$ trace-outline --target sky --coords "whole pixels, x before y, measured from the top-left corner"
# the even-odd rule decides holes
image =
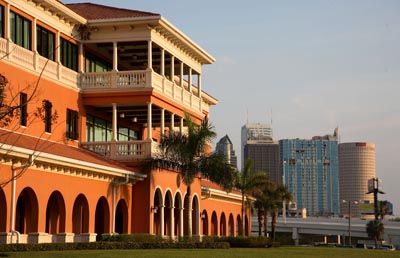
[[[227,134],[232,141],[240,161],[240,129],[246,123],[272,123],[275,140],[298,138],[308,139],[316,135],[332,134],[335,127],[339,127],[340,142],[371,142],[376,144],[376,176],[382,180],[384,195],[380,195],[379,199],[387,199],[393,203],[395,213],[400,215],[400,34],[400,0],[322,0],[316,1],[262,0],[206,0],[198,1],[176,0],[128,0],[124,1],[96,0],[98,4],[158,13],[189,37],[215,58],[216,62],[203,68],[202,89],[219,100],[219,104],[211,108],[210,120],[218,135],[215,142]],[[62,0],[66,3],[87,2],[81,1]]]

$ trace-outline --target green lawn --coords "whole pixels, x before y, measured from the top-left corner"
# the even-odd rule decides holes
[[[147,257],[156,258],[184,258],[188,257],[193,258],[270,258],[282,258],[286,257],[295,258],[341,258],[345,257],[356,258],[383,258],[400,257],[400,251],[369,250],[359,249],[351,249],[333,248],[327,247],[323,248],[309,247],[279,247],[281,248],[247,249],[236,248],[226,249],[173,249],[133,250],[92,250],[37,252],[0,253],[0,257],[43,258],[92,258],[122,258],[126,257],[143,258]]]

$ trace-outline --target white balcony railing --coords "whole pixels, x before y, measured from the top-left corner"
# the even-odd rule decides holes
[[[15,64],[26,69],[40,73],[45,77],[58,81],[63,84],[74,88],[78,87],[84,90],[99,89],[124,89],[147,88],[155,90],[155,91],[180,104],[185,108],[201,113],[202,101],[196,94],[187,90],[188,86],[186,80],[183,87],[177,85],[176,81],[172,82],[165,77],[151,70],[125,71],[116,72],[118,71],[91,73],[78,73],[64,66],[60,63],[49,60],[41,56],[36,52],[26,49],[3,38],[0,38],[0,60],[4,60]]]
[[[38,53],[22,47],[14,43],[3,38],[0,38],[0,60],[9,62],[13,64],[31,71],[37,72],[38,74],[42,73],[43,76],[50,79],[58,81],[63,84],[71,87],[78,88],[78,73],[65,67],[60,63],[55,62],[43,57]]]
[[[89,142],[81,143],[82,147],[89,150],[101,155],[106,158],[113,160],[120,161],[141,161],[149,159],[155,156],[159,153],[159,146],[157,142],[147,140],[145,141],[132,141],[110,142]]]

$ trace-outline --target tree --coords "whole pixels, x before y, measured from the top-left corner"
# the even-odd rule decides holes
[[[264,220],[262,224],[263,224],[264,228],[264,235],[267,236],[268,218],[268,213],[272,214],[271,215],[271,237],[275,240],[275,228],[277,220],[278,210],[283,208],[283,201],[289,202],[292,199],[291,195],[286,187],[282,185],[278,185],[277,183],[269,181],[268,183],[264,185],[263,189],[255,194],[256,199],[255,203],[255,207],[262,212],[260,213]]]
[[[259,172],[255,173],[251,170],[253,165],[252,160],[245,160],[244,169],[239,173],[236,181],[235,186],[241,193],[242,198],[241,203],[242,201],[242,210],[241,208],[242,215],[242,219],[241,230],[243,237],[245,233],[244,231],[245,225],[245,200],[252,194],[262,189],[268,181],[268,176],[263,172]]]
[[[389,213],[389,209],[387,201],[379,201],[378,206],[378,214],[381,220],[383,220],[385,216]]]
[[[383,223],[379,220],[372,220],[367,223],[366,228],[367,233],[370,238],[374,239],[376,249],[378,246],[378,240],[381,240],[384,233],[384,227]]]
[[[212,140],[216,135],[207,119],[202,120],[201,125],[197,125],[186,112],[185,117],[187,125],[187,133],[183,134],[172,132],[161,139],[161,152],[160,156],[152,161],[152,169],[169,169],[178,171],[177,180],[179,185],[181,181],[186,185],[187,189],[185,200],[188,205],[185,215],[185,219],[187,224],[187,233],[188,238],[192,236],[192,218],[191,187],[195,177],[201,173],[205,177],[217,183],[221,183],[224,188],[228,190],[232,188],[235,172],[232,166],[226,162],[226,158],[218,154],[211,154],[207,151]]]

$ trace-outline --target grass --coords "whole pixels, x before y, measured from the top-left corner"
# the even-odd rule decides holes
[[[270,258],[283,258],[287,257],[294,258],[341,258],[345,257],[354,258],[389,258],[400,257],[400,251],[373,250],[355,249],[332,248],[326,247],[281,247],[279,248],[247,249],[242,248],[220,249],[167,249],[113,250],[87,250],[65,251],[30,252],[0,253],[0,257],[37,258],[87,258],[91,257],[100,258],[123,258],[127,257],[144,258],[156,257],[159,258],[184,258],[188,257],[193,258],[252,258],[257,257],[261,258],[265,257]]]

